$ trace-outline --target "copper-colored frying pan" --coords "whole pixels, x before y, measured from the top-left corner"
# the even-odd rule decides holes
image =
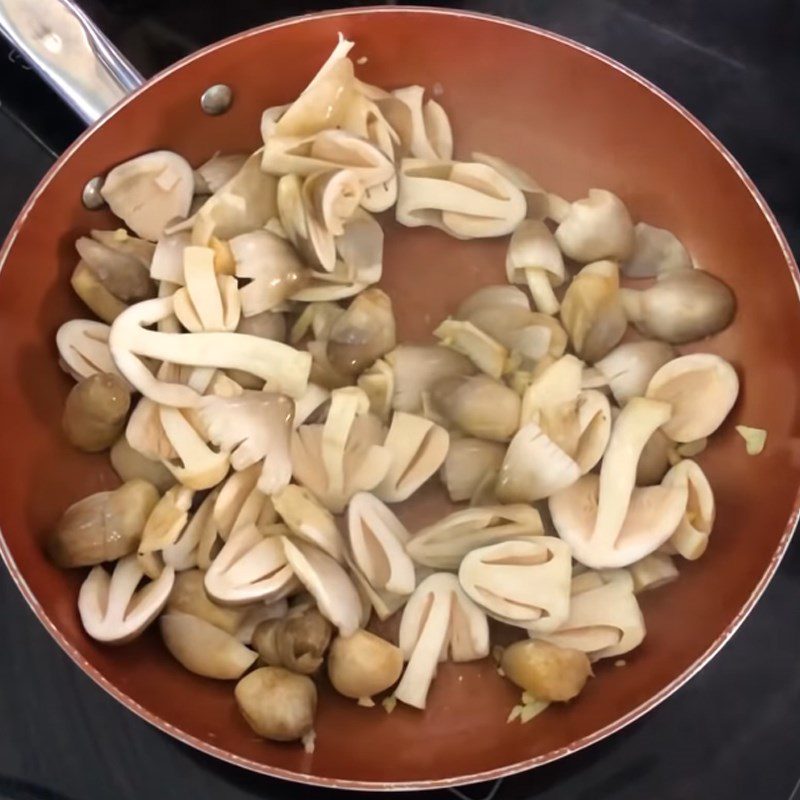
[[[777,567],[797,520],[800,473],[797,404],[800,388],[800,316],[796,266],[773,216],[746,175],[714,137],[671,99],[618,64],[568,40],[517,23],[457,12],[396,8],[339,12],[282,22],[247,32],[199,52],[138,88],[136,72],[62,0],[0,0],[0,21],[92,126],[58,161],[21,212],[0,254],[0,547],[8,568],[39,619],[79,666],[121,702],[159,728],[208,753],[266,774],[331,786],[380,789],[438,787],[504,775],[553,760],[608,736],[664,699],[714,655],[750,611]],[[733,361],[743,379],[743,394],[716,442],[699,458],[717,493],[719,512],[709,551],[698,563],[682,564],[679,582],[642,598],[649,636],[623,669],[604,664],[577,703],[549,710],[527,726],[505,724],[517,694],[487,663],[443,666],[426,711],[365,709],[323,690],[315,754],[255,739],[236,712],[231,686],[190,676],[168,657],[154,632],[119,650],[96,644],[83,635],[74,605],[81,576],[52,568],[39,548],[42,535],[71,501],[116,483],[105,457],[78,454],[60,436],[59,419],[70,381],[58,368],[53,333],[65,319],[87,315],[69,289],[74,239],[91,228],[114,225],[106,210],[89,211],[80,203],[83,186],[115,164],[150,149],[173,148],[197,164],[215,152],[256,149],[261,109],[294,98],[326,57],[340,30],[356,42],[364,79],[383,86],[440,83],[461,155],[480,148],[520,164],[564,197],[580,197],[590,186],[608,187],[626,200],[635,217],[676,231],[702,266],[731,284],[740,305],[734,326],[703,346]],[[470,291],[503,278],[504,241],[459,243],[431,230],[398,230],[389,220],[383,287],[393,296],[402,340],[420,339]],[[435,486],[401,512],[411,528],[445,511],[439,487]],[[768,444],[762,455],[750,458],[732,427],[739,422],[768,429]],[[216,83],[233,89],[231,108],[216,117],[203,111],[200,96]]]

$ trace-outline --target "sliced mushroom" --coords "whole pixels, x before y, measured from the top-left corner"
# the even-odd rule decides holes
[[[322,664],[331,639],[332,629],[328,620],[323,617],[315,606],[301,606],[291,609],[285,617],[265,621],[258,625],[253,636],[253,645],[266,665],[283,667],[297,673],[310,675],[316,673]]]
[[[658,429],[651,435],[641,453],[636,472],[636,485],[641,486],[647,486],[660,483],[671,465],[670,455],[673,451],[674,443]]]
[[[431,98],[424,102],[424,88],[420,86],[409,86],[392,91],[392,95],[403,103],[409,110],[410,134],[408,144],[408,152],[415,158],[431,160],[447,161],[451,159],[453,154],[453,134],[447,114],[439,103]]]
[[[82,262],[109,293],[123,302],[132,302],[154,296],[155,288],[147,269],[137,257],[119,252],[92,238],[79,236],[75,245]]]
[[[272,524],[278,520],[270,499],[257,487],[260,471],[258,463],[249,467],[233,473],[220,488],[218,497],[214,505],[213,514],[214,522],[223,540],[227,540],[233,531],[244,525],[252,523],[260,527]]]
[[[401,344],[385,356],[385,360],[392,367],[394,378],[394,391],[392,399],[392,406],[395,410],[416,413],[422,409],[422,394],[430,390],[434,383],[440,379],[453,376],[474,374],[475,368],[467,357],[449,348],[436,345],[415,345]]]
[[[676,352],[670,345],[657,341],[627,342],[619,345],[601,359],[595,363],[595,367],[609,387],[617,403],[621,406],[634,396],[643,396],[652,377],[658,369],[676,356]]]
[[[226,154],[217,152],[213,156],[198,167],[194,172],[195,184],[195,192],[199,194],[212,194],[216,192],[240,171],[249,156],[245,153],[232,153]]]
[[[435,573],[422,581],[410,598],[403,612],[399,632],[400,647],[408,664],[394,695],[399,701],[424,710],[429,689],[439,662],[449,655],[455,661],[470,661],[485,657],[489,651],[489,630],[486,615],[463,592],[456,577],[448,573]]]
[[[636,562],[628,568],[633,580],[635,593],[652,590],[660,587],[677,579],[679,574],[669,554],[655,552]]]
[[[185,159],[175,153],[163,150],[144,154],[121,164],[111,170],[103,182],[101,193],[113,213],[124,221],[127,226],[142,238],[154,242],[158,240],[168,223],[177,217],[182,218],[188,215],[192,198],[194,182],[192,168]]]
[[[161,494],[175,484],[175,478],[161,462],[147,457],[131,446],[123,434],[111,448],[109,454],[112,467],[123,481],[142,479],[152,484]]]
[[[625,260],[631,255],[634,245],[634,226],[626,207],[618,197],[609,191],[590,188],[587,197],[569,204],[565,214],[557,214],[558,227],[555,233],[555,237],[563,253],[569,257],[582,263],[594,262],[603,259]]]
[[[495,475],[499,470],[505,454],[505,448],[501,443],[466,437],[452,440],[444,463],[440,471],[440,476],[452,501],[457,502],[471,499],[480,483],[487,475]]]
[[[333,516],[325,507],[321,505],[307,489],[290,483],[281,490],[273,494],[271,499],[276,512],[294,535],[318,547],[339,562],[343,561],[343,545],[342,538]]]
[[[321,613],[338,628],[340,635],[349,637],[358,629],[361,615],[361,604],[358,593],[346,571],[336,560],[317,548],[301,540],[282,537],[286,557],[297,577],[314,598]]]
[[[644,290],[624,289],[619,293],[627,319],[644,335],[675,344],[680,344],[698,340],[722,331],[732,322],[736,309],[736,299],[730,288],[718,278],[706,272],[694,269],[665,273],[650,287]]]
[[[330,408],[324,425],[302,425],[295,431],[292,440],[292,458],[293,474],[297,481],[305,486],[333,513],[340,513],[353,495],[360,491],[370,491],[379,484],[387,473],[392,457],[383,444],[385,430],[379,420],[368,413],[368,400],[362,391],[353,386],[332,391]]]
[[[251,281],[239,290],[243,315],[247,318],[274,309],[291,296],[303,285],[306,270],[291,245],[283,239],[263,229],[240,234],[229,241],[235,262],[235,273],[238,278]]]
[[[228,605],[241,605],[259,601],[273,601],[286,596],[297,588],[298,584],[284,550],[282,532],[289,532],[284,526],[275,526],[275,530],[267,534],[261,531],[252,522],[233,531],[205,573],[205,588],[212,599]]]
[[[586,475],[574,484],[550,497],[549,506],[553,522],[560,536],[572,547],[574,559],[590,567],[597,568],[621,567],[643,558],[664,543],[677,528],[686,506],[687,492],[686,487],[662,486],[635,488],[636,465],[643,447],[652,434],[670,418],[670,408],[668,404],[642,398],[633,398],[623,409],[615,422],[607,450],[603,459],[600,476]]]
[[[192,227],[192,244],[208,246],[212,237],[228,241],[239,235],[262,227],[277,214],[277,182],[274,176],[265,173],[261,168],[262,151],[258,150],[247,158],[240,170],[227,182],[206,200],[193,217],[186,222]]]
[[[463,558],[459,567],[459,582],[466,593],[491,616],[509,624],[535,631],[554,631],[566,620],[569,611],[571,572],[571,547],[554,536],[535,536],[527,539],[500,542],[474,549]]]
[[[211,551],[218,537],[218,532],[213,517],[214,504],[218,496],[218,489],[209,493],[173,541],[161,550],[161,556],[165,564],[172,567],[179,573],[199,567],[206,570],[211,560]]]
[[[739,390],[739,381],[735,369],[721,357],[707,353],[696,353],[674,359],[663,366],[654,374],[647,387],[646,397],[671,405],[671,415],[662,426],[662,431],[674,441],[683,443],[698,440],[709,436],[719,428],[736,402]]]
[[[372,494],[360,492],[351,499],[348,509],[348,538],[354,561],[373,589],[400,595],[408,595],[414,590],[416,583],[414,564],[406,553],[405,546],[409,539],[408,531],[390,509]]]
[[[102,230],[94,229],[89,232],[94,240],[116,252],[136,259],[145,269],[149,270],[155,251],[155,246],[152,242],[133,236],[125,228],[118,228],[114,230]]]
[[[521,404],[520,396],[504,384],[485,375],[453,377],[439,380],[433,386],[430,394],[433,408],[468,435],[499,442],[508,441],[518,428]]]
[[[511,233],[523,219],[527,208],[524,196],[516,186],[490,166],[483,164],[406,158],[401,161],[396,215],[397,221],[408,227],[431,226],[437,227],[457,238],[474,238],[502,236]]]
[[[112,374],[123,377],[116,366],[109,347],[110,327],[102,322],[76,319],[63,323],[56,333],[56,342],[62,366],[76,381],[97,374]]]
[[[582,268],[568,288],[561,305],[561,320],[579,357],[590,362],[595,362],[607,355],[620,341],[627,327],[627,320],[620,297],[619,282],[619,268],[614,261],[597,261]]]
[[[173,612],[189,615],[201,619],[232,636],[236,635],[248,612],[248,606],[228,607],[217,604],[206,593],[204,585],[204,572],[199,569],[190,569],[177,574],[165,610],[166,614]]]
[[[357,382],[358,387],[363,390],[369,399],[370,412],[379,418],[383,422],[388,422],[392,409],[392,401],[394,394],[394,371],[387,362],[379,358],[375,363],[360,375]]]
[[[95,566],[81,585],[78,600],[78,609],[82,625],[89,636],[98,641],[114,644],[121,644],[137,637],[158,615],[166,603],[174,583],[174,571],[170,568],[164,569],[158,578],[137,589],[144,575],[136,556],[132,554],[118,560],[111,577],[102,566]]]
[[[311,356],[287,345],[260,337],[235,333],[163,333],[145,328],[171,316],[175,302],[170,296],[141,302],[131,307],[116,319],[108,340],[116,364],[133,385],[146,396],[166,405],[192,407],[199,404],[201,397],[192,387],[166,383],[154,378],[141,359],[145,357],[155,358],[174,364],[242,370],[271,381],[277,390],[284,391],[291,396],[301,396],[305,390],[311,366]]]
[[[650,278],[669,273],[692,269],[693,265],[691,257],[685,247],[675,235],[668,230],[652,226],[640,221],[634,227],[634,246],[631,255],[622,265],[623,274],[630,278]]]
[[[236,397],[208,397],[203,399],[199,408],[199,414],[211,440],[224,452],[230,452],[230,462],[234,469],[241,470],[263,461],[263,467],[258,484],[260,490],[266,494],[272,494],[287,486],[291,477],[290,439],[293,417],[293,403],[287,396],[277,393],[247,391]]]
[[[536,195],[544,195],[544,192],[537,182],[527,173],[518,167],[499,157],[480,152],[473,152],[471,155],[473,161],[491,166],[521,190],[527,194]]]
[[[70,281],[71,286],[77,295],[91,311],[105,323],[110,324],[126,309],[127,305],[110,292],[84,262],[80,261],[73,272]]]
[[[449,445],[449,435],[447,431],[425,418],[403,412],[395,412],[383,446],[391,459],[385,476],[373,490],[375,495],[386,502],[400,502],[407,499],[439,469],[446,456]]]
[[[668,472],[663,481],[663,485],[685,487],[687,491],[687,500],[685,512],[677,528],[668,541],[668,546],[688,560],[696,560],[705,552],[714,523],[716,511],[713,491],[703,471],[696,462],[689,460],[682,460]]]
[[[509,353],[505,347],[471,322],[462,320],[446,319],[432,332],[446,346],[468,357],[477,368],[491,377],[499,380],[508,367]]]
[[[194,495],[193,491],[181,486],[175,486],[166,492],[153,508],[144,527],[138,549],[139,555],[145,555],[159,551],[176,541],[187,522],[189,511]]]
[[[506,258],[506,271],[509,282],[516,283],[527,283],[531,293],[535,307],[545,314],[556,314],[559,309],[559,303],[552,289],[562,284],[566,276],[562,254],[553,235],[544,223],[538,220],[523,220],[513,233]]]
[[[241,643],[231,634],[219,628],[202,618],[178,611],[171,610],[160,618],[160,626],[162,638],[167,648],[180,664],[191,672],[205,677],[223,680],[232,680],[241,677],[257,659],[258,654]]]
[[[466,555],[471,551],[497,543],[542,535],[544,531],[539,511],[528,505],[500,505],[462,509],[417,532],[406,545],[407,552],[417,563],[437,569],[456,570]]]
[[[160,406],[158,412],[161,425],[167,439],[175,450],[176,459],[164,459],[163,463],[181,484],[195,490],[207,489],[217,485],[226,475],[230,466],[230,451],[216,452],[209,447],[181,410],[165,406]]]
[[[150,268],[150,275],[153,280],[179,285],[184,285],[184,250],[191,245],[191,234],[187,231],[180,231],[175,233],[162,235],[157,243]]]
[[[644,620],[633,591],[633,580],[625,571],[613,570],[609,573],[586,573],[573,579],[568,619],[556,631],[548,633],[537,632],[534,637],[559,646],[584,651],[592,661],[622,655],[636,648],[643,640],[646,632]]]

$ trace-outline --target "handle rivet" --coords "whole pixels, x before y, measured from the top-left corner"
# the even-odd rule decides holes
[[[103,177],[97,176],[88,181],[84,187],[82,194],[82,201],[84,206],[90,210],[97,210],[105,205],[105,201],[102,196],[100,191],[103,184]]]
[[[222,84],[217,84],[208,88],[201,96],[201,106],[204,112],[210,115],[219,115],[224,113],[230,108],[233,98],[233,91],[228,85]]]

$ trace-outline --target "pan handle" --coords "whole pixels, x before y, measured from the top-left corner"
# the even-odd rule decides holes
[[[31,65],[73,109],[88,124],[92,124],[109,109],[143,83],[144,79],[89,18],[72,0],[0,0],[0,30]]]

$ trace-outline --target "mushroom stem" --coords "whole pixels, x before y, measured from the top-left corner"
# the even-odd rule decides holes
[[[553,315],[557,313],[559,309],[559,304],[555,294],[547,271],[540,268],[526,268],[525,271],[527,283],[535,306],[538,311],[549,315]]]

